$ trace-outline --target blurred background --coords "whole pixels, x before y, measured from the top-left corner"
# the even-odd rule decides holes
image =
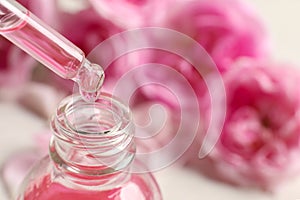
[[[300,5],[300,2],[294,0],[287,2],[280,0],[275,1],[271,3],[270,1],[262,1],[254,0],[250,1],[256,8],[259,12],[265,21],[267,26],[270,31],[273,42],[273,50],[274,56],[278,59],[289,61],[295,63],[299,63],[299,41],[297,41],[297,35],[299,35],[300,29],[297,25],[293,23],[298,17],[298,9]]]
[[[23,166],[30,166],[32,160],[42,155],[30,152],[38,149],[43,153],[48,149],[43,145],[47,144],[48,138],[38,134],[48,134],[48,115],[53,112],[58,102],[67,93],[58,92],[52,88],[29,85],[26,92],[17,90],[13,92],[11,88],[0,90],[0,145],[1,149],[0,160],[2,167],[2,184],[0,194],[1,200],[6,198],[7,189],[15,190],[17,184],[13,181],[18,181],[27,168]],[[250,199],[263,200],[277,200],[300,199],[300,173],[296,173],[281,184],[271,191],[265,188],[261,189],[250,187],[234,186],[223,181],[214,180],[203,175],[192,168],[174,164],[154,173],[157,179],[162,191],[164,199],[169,200],[180,200],[185,199],[194,200],[205,199],[212,200],[227,199],[236,200],[241,199],[246,200]],[[285,1],[281,0],[270,1],[266,0],[244,0],[253,5],[256,10],[258,15],[265,25],[270,35],[271,57],[274,62],[282,62],[287,63],[300,70],[300,39],[299,41],[300,29],[298,23],[299,15],[300,1],[296,0]],[[40,83],[40,79],[44,79],[49,76],[38,70],[36,70],[34,79]],[[61,3],[63,7],[72,7],[75,11],[78,7],[73,5],[72,1],[65,1]],[[282,79],[290,79],[283,74]],[[46,5],[48,1],[40,1]],[[39,106],[35,111],[35,105]],[[7,164],[9,169],[5,168]],[[79,7],[82,3],[78,3]],[[35,91],[43,91],[42,93]],[[18,94],[22,93],[21,97]]]

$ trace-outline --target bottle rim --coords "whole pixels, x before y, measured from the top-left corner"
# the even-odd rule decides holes
[[[111,137],[115,137],[127,134],[133,134],[132,127],[133,129],[132,118],[132,114],[128,106],[127,106],[115,97],[107,93],[101,93],[99,99],[94,102],[87,102],[83,100],[80,94],[76,94],[67,97],[61,101],[53,118],[52,129],[54,129],[54,134],[61,139],[70,139],[74,140],[78,139],[96,141],[105,138],[109,135]]]

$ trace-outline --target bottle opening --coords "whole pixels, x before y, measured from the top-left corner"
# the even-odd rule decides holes
[[[98,137],[109,135],[114,135],[121,134],[118,132],[122,132],[129,126],[131,119],[131,114],[127,106],[124,105],[110,96],[109,94],[102,94],[99,99],[94,102],[86,102],[79,94],[69,97],[63,101],[59,107],[56,117],[59,123],[63,128],[65,130],[69,130],[70,133],[74,133],[83,137],[86,136],[91,136]]]
[[[94,103],[96,104],[82,103],[74,107],[72,106],[66,110],[65,117],[66,122],[68,127],[74,131],[81,134],[86,135],[102,135],[112,133],[120,129],[122,122],[121,118],[116,111],[109,107],[106,107],[100,104]]]

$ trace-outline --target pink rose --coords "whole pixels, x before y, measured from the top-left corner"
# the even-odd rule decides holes
[[[167,0],[89,0],[99,12],[102,15],[106,18],[123,27],[130,28],[135,28],[150,25],[158,21],[166,15],[166,11],[173,3],[173,1]]]
[[[211,56],[217,65],[220,71],[223,72],[229,69],[234,61],[241,57],[247,56],[245,57],[263,58],[269,54],[269,42],[265,28],[254,9],[244,1],[238,0],[193,0],[191,1],[179,1],[169,8],[170,12],[166,20],[161,22],[158,26],[161,26],[174,29],[191,37],[202,45]]]
[[[272,190],[283,180],[295,176],[300,169],[300,160],[299,162],[300,148],[299,142],[300,136],[300,72],[285,65],[278,65],[271,63],[267,63],[247,62],[245,61],[240,63],[232,70],[225,74],[224,78],[227,94],[227,115],[221,136],[218,143],[209,156],[213,163],[217,173],[222,178],[233,183],[245,186],[258,186],[263,188]]]

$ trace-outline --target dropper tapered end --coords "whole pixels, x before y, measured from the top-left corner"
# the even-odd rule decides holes
[[[74,80],[78,84],[80,92],[84,100],[89,102],[93,102],[97,100],[100,94],[100,90],[103,84],[105,76],[104,71],[102,67],[87,60],[85,60],[82,66],[79,70],[77,75]]]

